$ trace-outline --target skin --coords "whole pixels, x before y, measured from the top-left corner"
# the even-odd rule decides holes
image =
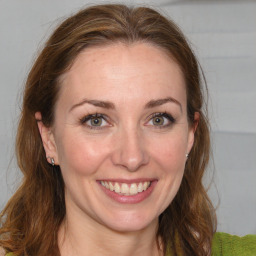
[[[145,43],[138,43],[127,45],[117,43],[112,45],[90,48],[86,49],[78,56],[70,70],[61,76],[61,88],[55,111],[55,121],[52,127],[45,127],[42,122],[38,123],[44,146],[46,155],[54,158],[55,164],[60,165],[65,184],[65,194],[67,214],[59,233],[59,243],[62,256],[74,255],[161,255],[161,251],[156,247],[156,233],[158,225],[158,217],[169,205],[178,191],[183,175],[186,159],[186,155],[191,149],[194,139],[195,126],[190,126],[187,119],[186,106],[186,90],[183,75],[178,65],[162,50],[152,45]],[[136,179],[155,180],[155,185],[151,194],[144,200],[138,203],[120,203],[106,195],[98,180],[123,179],[127,180]],[[102,122],[101,126],[93,127],[91,121],[81,122],[86,115],[95,114],[104,114],[104,119],[100,118],[96,120]],[[84,99],[102,101],[111,103],[110,108],[84,102]],[[169,119],[165,116],[151,117],[155,113],[168,113],[175,121]],[[147,106],[149,102],[168,98],[172,100],[160,101],[154,106]],[[35,118],[40,119],[41,115],[38,111]]]

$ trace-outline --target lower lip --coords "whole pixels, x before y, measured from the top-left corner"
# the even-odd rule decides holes
[[[112,199],[120,203],[127,204],[134,204],[139,203],[143,201],[148,198],[154,189],[155,185],[156,185],[157,181],[152,181],[150,187],[148,187],[148,189],[135,195],[131,195],[127,196],[118,194],[106,188],[99,183],[99,185],[105,194]]]

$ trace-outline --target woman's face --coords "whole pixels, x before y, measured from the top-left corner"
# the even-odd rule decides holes
[[[45,148],[47,155],[54,157],[55,163],[60,165],[65,185],[67,216],[72,216],[77,220],[86,220],[92,225],[105,227],[120,231],[133,231],[145,228],[151,224],[156,223],[159,216],[170,204],[178,191],[183,175],[186,157],[192,146],[194,137],[194,128],[189,126],[187,119],[185,82],[179,66],[161,49],[146,43],[139,43],[128,45],[117,43],[111,45],[86,49],[78,56],[70,70],[61,77],[61,88],[59,98],[56,104],[54,126],[46,133]]]

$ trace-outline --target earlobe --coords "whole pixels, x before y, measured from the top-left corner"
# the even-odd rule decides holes
[[[49,163],[52,164],[52,160],[50,159],[54,159],[54,163],[57,164],[58,164],[58,160],[56,146],[53,134],[50,127],[45,126],[42,121],[42,116],[40,112],[36,112],[35,114],[35,118],[37,122],[38,127],[41,137],[44,149],[46,154],[46,158]]]

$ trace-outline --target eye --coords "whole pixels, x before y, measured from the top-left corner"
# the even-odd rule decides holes
[[[166,113],[153,113],[149,118],[149,122],[148,120],[147,125],[154,126],[159,127],[157,128],[162,128],[167,127],[175,123],[175,120],[170,114]]]
[[[92,117],[89,121],[90,125],[93,126],[101,126],[104,121],[102,117]]]
[[[85,125],[90,128],[93,129],[98,129],[103,128],[107,126],[110,126],[109,122],[107,121],[107,117],[105,115],[99,114],[91,114],[86,116],[81,119],[80,120],[81,124]]]
[[[160,117],[157,116],[155,117],[153,117],[152,120],[153,124],[156,125],[164,125],[166,121],[164,117],[162,116],[158,116]]]

